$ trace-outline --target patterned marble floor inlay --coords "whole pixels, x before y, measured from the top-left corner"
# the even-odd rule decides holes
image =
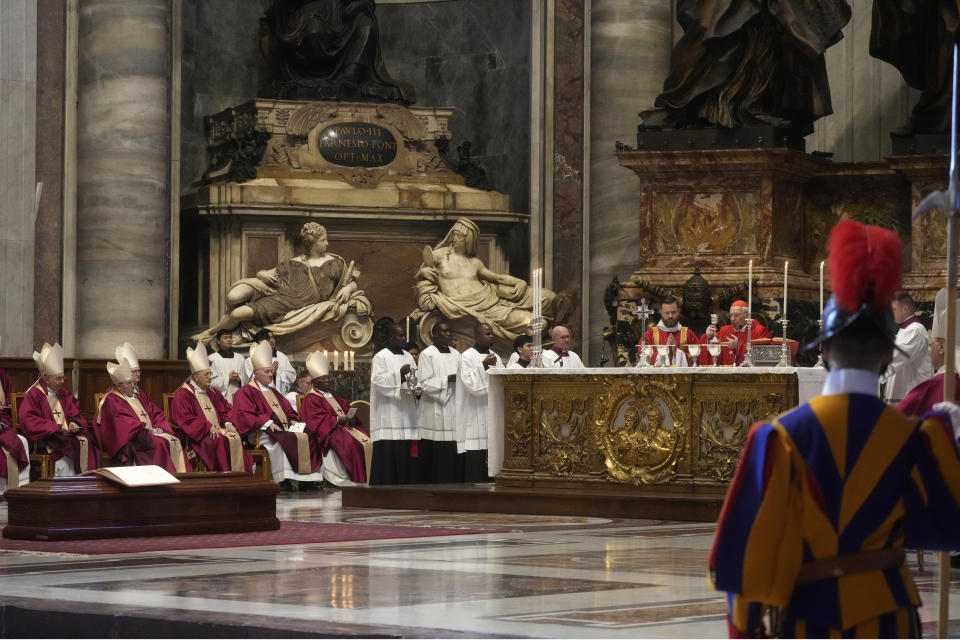
[[[706,583],[706,563],[714,531],[713,524],[624,519],[342,508],[338,491],[324,490],[278,497],[278,517],[307,522],[339,522],[502,530],[498,533],[326,543],[90,556],[10,552],[0,554],[0,605],[99,614],[108,619],[121,614],[143,619],[174,619],[223,624],[238,621],[273,629],[279,637],[286,630],[309,634],[332,628],[342,635],[403,637],[676,638],[726,637],[724,599]],[[921,614],[929,634],[937,607],[935,560],[927,553],[927,573],[915,574],[925,602]],[[951,610],[960,621],[960,583],[951,586]],[[0,506],[0,522],[6,521],[6,509]]]

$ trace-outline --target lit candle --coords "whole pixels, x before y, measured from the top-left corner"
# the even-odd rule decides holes
[[[339,354],[337,350],[335,350],[334,353],[333,370],[335,371],[338,369],[339,365]]]
[[[786,318],[787,316],[787,293],[788,289],[787,285],[788,279],[788,261],[785,261],[784,270],[784,277],[783,300],[783,317]]]
[[[406,328],[405,332],[406,340],[408,343],[410,340],[410,318],[408,315],[406,318]]]
[[[820,304],[820,320],[822,321],[823,317],[824,299],[824,261],[822,261],[820,265],[820,288],[819,292],[820,296],[819,298]]]
[[[752,258],[749,262],[748,271],[748,318],[750,318],[752,313]]]

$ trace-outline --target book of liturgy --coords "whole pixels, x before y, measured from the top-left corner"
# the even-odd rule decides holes
[[[154,465],[144,465],[142,466],[131,466],[100,468],[86,472],[81,475],[97,475],[114,482],[130,487],[158,486],[181,483],[178,479],[161,467]]]

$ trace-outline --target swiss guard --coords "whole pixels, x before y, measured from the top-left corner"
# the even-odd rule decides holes
[[[714,587],[728,593],[728,624],[731,637],[920,637],[919,596],[905,562],[905,549],[960,549],[960,463],[956,443],[957,404],[941,403],[921,418],[907,416],[878,398],[879,378],[894,354],[891,296],[900,287],[901,245],[895,232],[846,220],[833,228],[828,245],[833,293],[825,309],[822,331],[812,346],[821,344],[828,372],[821,396],[767,422],[755,425],[747,439],[721,514],[708,564]]]

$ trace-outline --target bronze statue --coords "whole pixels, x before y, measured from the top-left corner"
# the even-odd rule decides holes
[[[946,133],[950,130],[952,95],[951,79],[952,73],[952,51],[960,26],[960,0],[874,0],[870,50],[872,56],[889,63],[898,69],[907,85],[922,92],[908,123],[896,133],[903,135],[922,133]]]
[[[813,131],[813,121],[832,112],[824,55],[825,50],[843,37],[841,31],[850,19],[851,9],[845,0],[678,0],[676,12],[684,34],[673,50],[670,72],[655,103],[656,110],[641,112],[641,128],[666,128],[743,127],[769,125],[792,128],[803,135]]]
[[[275,0],[261,20],[261,50],[273,70],[273,97],[284,99],[350,100],[392,102],[409,105],[415,102],[414,88],[392,79],[385,67],[380,46],[379,28],[373,0]]]

